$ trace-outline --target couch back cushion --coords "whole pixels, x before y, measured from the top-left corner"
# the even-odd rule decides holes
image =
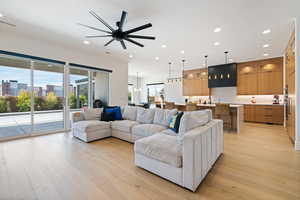
[[[137,107],[137,120],[135,120],[141,123],[148,124],[152,124],[154,119],[155,111],[155,109],[146,109],[141,107]]]
[[[180,123],[179,129],[179,133],[181,136],[185,133],[197,127],[198,127],[202,126],[206,124],[213,119],[212,118],[211,110],[198,110],[200,111],[185,112],[182,117]]]
[[[137,107],[131,106],[126,106],[125,105],[124,110],[122,114],[123,119],[127,120],[136,121],[137,115]]]
[[[83,112],[84,121],[85,120],[99,120],[101,116],[101,114],[103,110],[102,108],[97,108],[93,109],[88,109]]]
[[[177,114],[177,109],[168,110],[166,109],[160,109],[156,108],[155,111],[155,113],[153,123],[156,124],[161,125],[167,127],[168,127],[169,123],[173,116]]]

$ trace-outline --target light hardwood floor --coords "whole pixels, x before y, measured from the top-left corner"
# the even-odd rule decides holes
[[[240,200],[249,199],[253,200],[257,199],[272,200],[281,199],[300,200],[300,152],[294,151],[292,145],[282,127],[259,124],[246,124],[239,135],[231,134],[225,134],[225,151],[206,178],[195,193],[191,192],[157,176],[135,166],[133,159],[133,148],[132,144],[113,138],[106,139],[87,144],[73,138],[68,134],[63,133],[0,143],[0,200],[35,199],[63,200],[112,199],[120,200],[167,199],[180,200],[184,199],[211,200],[236,199]]]

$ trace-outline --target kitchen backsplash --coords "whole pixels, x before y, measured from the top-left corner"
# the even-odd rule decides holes
[[[271,104],[273,99],[273,95],[237,95],[237,88],[235,87],[224,87],[220,88],[214,88],[210,91],[212,91],[212,102],[215,103],[221,102],[224,103],[228,103],[245,104],[250,103],[251,98],[254,96],[257,104]],[[172,87],[167,89],[166,90],[166,100],[169,101],[179,103],[184,103],[184,99],[186,98],[182,96],[182,92],[180,90],[180,84],[176,84],[178,85],[172,85]],[[202,101],[200,102],[208,101],[209,97],[207,96],[195,96],[193,97],[186,97],[187,98],[192,102],[199,102],[200,99]],[[280,103],[283,103],[283,95],[279,95],[280,99]]]

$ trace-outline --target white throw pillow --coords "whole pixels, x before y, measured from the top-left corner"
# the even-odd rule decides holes
[[[102,108],[96,108],[94,109],[87,109],[87,110],[83,112],[84,119],[87,120],[99,120],[101,118],[101,114],[103,110]]]
[[[153,122],[154,117],[155,113],[155,109],[146,109],[141,107],[137,107],[137,121],[141,123],[150,124],[154,123]]]
[[[134,121],[136,121],[137,113],[137,107],[131,106],[125,106],[124,111],[122,115],[123,119]]]
[[[176,115],[178,111],[177,109],[168,110],[166,109],[160,109],[156,108],[155,111],[155,113],[153,123],[156,124],[161,125],[167,127],[168,127],[169,123],[170,119],[171,121],[172,116]]]
[[[181,119],[179,129],[179,135],[183,136],[182,135],[190,130],[194,129],[194,128],[202,126],[208,123],[211,119],[211,111],[209,110],[201,110],[199,111],[185,112]]]

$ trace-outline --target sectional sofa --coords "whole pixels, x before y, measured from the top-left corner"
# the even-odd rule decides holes
[[[223,122],[220,120],[212,119],[212,115],[211,110],[205,110],[189,112],[185,112],[180,121],[180,125],[178,133],[168,129],[169,120],[177,114],[177,110],[151,109],[146,109],[138,107],[126,106],[122,108],[123,120],[107,122],[98,120],[102,110],[98,109],[87,110],[86,112],[76,113],[73,116],[72,130],[73,136],[82,140],[88,142],[112,136],[129,142],[134,143],[135,165],[140,167],[171,181],[190,190],[195,191],[201,182],[205,177],[223,151]]]

